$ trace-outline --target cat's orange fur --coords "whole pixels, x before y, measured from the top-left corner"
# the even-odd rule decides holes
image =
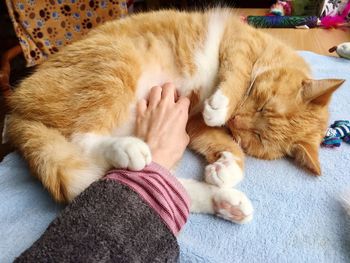
[[[130,105],[147,93],[139,94],[137,88],[146,71],[161,72],[161,76],[151,84],[158,85],[166,81],[173,81],[179,86],[181,94],[191,97],[191,116],[188,126],[192,148],[205,156],[210,163],[215,162],[223,151],[231,152],[237,158],[239,166],[243,167],[243,152],[237,143],[233,140],[229,131],[239,140],[247,153],[261,158],[272,159],[288,155],[296,158],[297,162],[317,174],[321,174],[317,150],[327,123],[327,107],[330,95],[342,82],[337,80],[313,82],[310,78],[308,65],[295,52],[278,41],[242,23],[228,10],[217,10],[216,20],[224,19],[224,29],[219,48],[219,68],[211,83],[201,83],[199,79],[193,80],[197,70],[195,51],[204,45],[210,12],[187,12],[167,11],[136,15],[125,19],[107,23],[94,30],[84,39],[64,48],[39,67],[34,74],[22,82],[11,97],[12,113],[9,124],[9,137],[28,162],[33,174],[37,176],[57,201],[69,201],[92,182],[85,182],[77,189],[71,189],[71,185],[78,185],[83,175],[77,171],[95,172],[97,180],[105,171],[93,166],[94,160],[82,153],[80,148],[69,140],[74,134],[87,132],[108,135],[119,128],[131,117]],[[229,98],[226,127],[207,127],[201,115],[203,101],[218,89]],[[262,112],[256,110],[270,98]],[[253,81],[252,89],[248,97],[247,91]],[[322,92],[315,90],[316,85],[320,87]],[[258,141],[257,135],[262,138],[262,142]]]

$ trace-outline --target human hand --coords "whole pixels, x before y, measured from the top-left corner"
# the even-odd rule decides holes
[[[151,149],[153,161],[169,169],[173,167],[181,158],[189,142],[189,137],[186,131],[186,126],[188,119],[188,112],[190,102],[188,98],[184,97],[177,99],[176,92],[174,85],[170,83],[168,83],[161,86],[153,87],[149,95],[148,102],[144,99],[138,103],[135,135],[145,141]]]

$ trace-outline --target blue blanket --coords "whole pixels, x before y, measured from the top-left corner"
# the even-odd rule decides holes
[[[180,262],[279,262],[326,262],[350,262],[350,240],[349,223],[340,201],[340,195],[350,184],[349,176],[350,160],[350,145],[343,144],[339,149],[321,149],[320,154],[323,176],[317,178],[311,176],[286,159],[273,161],[265,161],[247,157],[246,166],[246,177],[239,187],[243,191],[250,197],[255,208],[255,217],[251,223],[246,225],[236,225],[209,215],[191,215],[190,219],[179,237],[181,251]],[[6,157],[0,166],[0,262],[10,262],[40,236],[50,222],[62,208],[51,200],[48,194],[35,179],[31,177],[24,161],[15,152]],[[309,52],[301,52],[302,56],[309,62],[312,67],[315,78],[346,78],[347,82],[334,94],[331,105],[331,122],[340,119],[350,119],[349,105],[350,97],[350,61],[322,56]],[[201,178],[204,162],[200,157],[188,151],[176,172],[179,177]]]

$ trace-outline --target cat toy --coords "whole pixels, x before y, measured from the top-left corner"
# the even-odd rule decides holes
[[[333,15],[328,15],[321,18],[320,20],[323,27],[328,28],[340,26],[348,24],[347,21],[347,17],[350,16],[350,0],[345,7],[339,15],[331,16]]]
[[[306,26],[309,28],[313,28],[318,26],[319,24],[319,20],[317,16],[247,16],[246,19],[247,23],[255,27],[262,28],[293,28],[297,27]]]
[[[290,16],[292,13],[292,7],[291,0],[287,0],[283,1],[282,0],[278,0],[276,3],[271,6],[269,15],[284,16]]]
[[[342,141],[346,142],[346,143],[350,144],[350,121],[343,120],[339,120],[337,121],[336,121],[327,129],[325,137],[323,138],[322,145],[323,146],[331,148],[340,146]]]
[[[270,12],[267,16],[247,16],[245,19],[246,22],[251,25],[258,28],[301,28],[303,29],[319,27],[328,28],[344,26],[350,25],[350,23],[347,21],[350,14],[350,0],[340,14],[335,16],[329,15],[319,18],[317,16],[311,15],[306,16],[294,15],[290,16],[291,13],[297,13],[293,10],[293,6],[290,1],[283,1],[279,0],[271,7]]]
[[[335,46],[329,49],[330,54],[331,53],[335,51],[339,56],[340,57],[348,59],[350,59],[350,42],[346,42],[336,46]]]

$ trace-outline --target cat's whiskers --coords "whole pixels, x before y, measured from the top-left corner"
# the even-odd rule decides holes
[[[243,100],[242,101],[239,107],[239,109],[242,108],[247,99],[248,99],[254,84],[256,79],[258,75],[255,75],[251,82],[250,86],[248,87],[250,88],[248,88]]]

